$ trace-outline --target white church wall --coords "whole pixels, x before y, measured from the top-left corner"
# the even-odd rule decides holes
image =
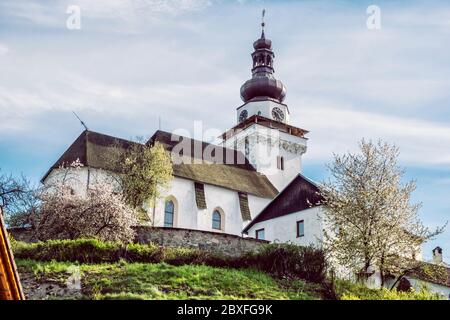
[[[63,180],[66,179],[66,183],[70,186],[75,193],[79,195],[85,196],[88,186],[94,186],[100,183],[116,184],[118,185],[111,174],[103,170],[99,169],[84,167],[79,167],[81,168],[66,170],[68,169],[53,169],[50,173],[46,178],[44,182],[45,185],[50,186]]]
[[[207,209],[199,210],[196,203],[195,196],[194,182],[183,178],[174,177],[167,189],[162,192],[162,197],[158,200],[154,209],[153,206],[145,205],[148,215],[154,222],[154,226],[164,226],[164,218],[165,200],[169,197],[174,201],[175,207],[174,227],[209,231],[222,232],[237,235],[242,235],[242,228],[249,222],[244,222],[240,210],[238,192],[236,191],[211,185],[205,185],[205,196]],[[92,186],[97,182],[102,182],[106,181],[113,183],[110,173],[98,169],[84,167],[71,171],[71,176],[70,185],[77,195],[86,195],[88,183]],[[266,199],[251,195],[248,195],[250,211],[253,219],[272,199]],[[212,214],[215,208],[219,208],[223,214],[223,230],[214,230],[212,227]],[[44,181],[45,185],[50,185],[63,178],[64,171],[55,168]]]
[[[228,234],[241,235],[244,224],[240,210],[238,192],[236,191],[223,188],[211,185],[204,185],[205,197],[207,209],[199,210],[195,200],[195,196],[194,181],[176,177],[172,181],[170,187],[163,193],[163,197],[158,201],[155,210],[155,226],[164,226],[164,210],[165,200],[169,197],[176,200],[176,214],[174,227],[228,233]],[[249,195],[249,205],[252,215],[256,215],[253,210],[261,210],[271,199],[263,199],[255,196]],[[215,209],[219,209],[222,214],[223,230],[216,230],[212,228],[212,214]],[[152,216],[153,208],[148,208],[149,216]]]
[[[322,212],[320,206],[312,208],[257,223],[250,228],[248,232],[249,236],[254,238],[256,230],[264,229],[265,239],[272,242],[290,242],[295,244],[304,246],[313,245],[319,248],[323,237],[323,231],[321,218]],[[297,222],[302,220],[304,221],[304,231],[305,235],[301,237],[297,237]]]
[[[79,195],[86,195],[88,176],[88,168],[80,168],[76,170],[73,170],[71,173],[70,186],[75,193]],[[64,179],[65,174],[64,170],[58,169],[53,169],[50,173],[46,178],[44,182],[45,186],[51,186],[60,182]]]
[[[255,196],[256,195],[249,194],[248,197],[249,207],[252,220],[270,203],[273,199],[267,198],[263,198]],[[245,225],[247,224],[246,222]]]
[[[164,226],[164,218],[165,202],[168,198],[173,201],[175,205],[174,227],[193,229],[197,229],[197,215],[198,210],[195,201],[195,196],[194,183],[189,180],[174,177],[169,186],[162,194],[160,199],[158,200],[155,208],[154,221],[154,226],[160,227]],[[148,213],[153,221],[153,208],[148,208]]]
[[[242,234],[242,217],[240,211],[238,193],[235,191],[218,187],[211,185],[205,185],[205,196],[207,207],[206,211],[200,215],[199,224],[199,229],[218,232],[219,230],[212,229],[212,214],[214,210],[218,208],[219,212],[223,213],[222,217],[223,227],[222,232],[231,234],[240,235]]]

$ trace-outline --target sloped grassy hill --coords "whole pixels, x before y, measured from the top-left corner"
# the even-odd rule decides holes
[[[133,263],[121,262],[109,264],[88,264],[78,265],[66,262],[44,262],[18,259],[17,263],[26,295],[30,299],[295,299],[308,300],[321,298],[319,285],[305,282],[301,280],[281,280],[275,279],[262,272],[248,269],[242,270],[212,267],[201,265],[190,265],[174,266],[163,263]],[[69,278],[74,272],[74,266],[79,268],[81,275],[81,290],[74,289],[70,290],[66,289]]]
[[[262,247],[260,251],[246,255],[232,258],[198,250],[160,247],[154,245],[130,244],[126,245],[89,239],[67,240],[54,240],[30,244],[11,240],[13,249],[26,296],[30,299],[302,299],[324,299],[412,300],[441,299],[439,295],[430,293],[426,290],[406,292],[385,289],[381,290],[373,289],[346,281],[336,280],[332,285],[326,277],[324,254],[314,248],[300,247],[290,244],[272,244]]]

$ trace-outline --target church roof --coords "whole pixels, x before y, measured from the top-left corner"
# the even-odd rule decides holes
[[[200,157],[204,161],[200,164],[189,161],[173,165],[174,176],[191,180],[197,182],[213,185],[266,198],[274,198],[278,192],[265,175],[258,173],[255,169],[241,153],[235,150],[225,148],[200,141],[170,134],[162,131],[157,131],[149,141],[149,145],[159,141],[169,153],[177,144],[173,139],[178,139],[189,142],[193,151],[198,147],[202,151],[199,157],[195,151],[190,155],[184,154],[188,158]],[[85,130],[50,168],[40,182],[44,182],[52,170],[71,163],[79,159],[82,164],[94,168],[115,171],[106,159],[114,152],[113,147],[118,145],[126,149],[136,142],[130,141],[99,133]],[[221,153],[233,156],[234,162],[225,165],[220,158]],[[244,158],[240,164],[235,161]],[[210,152],[203,152],[207,150],[212,151],[212,157]]]
[[[247,233],[250,228],[256,223],[276,218],[317,206],[320,200],[322,199],[319,193],[319,189],[316,184],[315,184],[299,173],[277,196],[274,200],[269,203],[245,228],[242,232]]]

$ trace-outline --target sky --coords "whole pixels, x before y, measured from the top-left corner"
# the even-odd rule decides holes
[[[1,0],[0,5],[0,167],[4,173],[25,174],[37,183],[47,170],[83,130],[71,111],[77,112],[91,130],[124,138],[152,135],[159,127],[167,131],[179,129],[194,131],[194,121],[200,121],[205,129],[212,128],[223,131],[236,123],[235,109],[242,104],[239,94],[240,87],[250,76],[252,44],[260,35],[261,10],[266,8],[266,36],[273,41],[275,74],[288,87],[286,100],[291,112],[291,124],[309,130],[308,150],[303,159],[303,174],[318,182],[329,176],[324,164],[331,162],[333,153],[355,152],[360,138],[381,139],[400,147],[400,164],[406,171],[405,181],[415,179],[418,185],[412,200],[423,204],[419,215],[429,228],[442,226],[450,217],[450,3],[446,1],[335,1],[155,0]],[[444,259],[450,262],[450,226],[444,233],[424,246],[424,256],[429,259],[433,248],[438,245],[444,249]],[[368,29],[368,7],[375,3],[380,10],[379,29]],[[69,29],[67,21],[73,12],[71,5],[80,9],[80,29]]]

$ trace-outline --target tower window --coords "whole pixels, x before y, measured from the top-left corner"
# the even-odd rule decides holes
[[[284,170],[284,157],[282,156],[277,156],[277,168],[280,170]]]
[[[305,235],[304,230],[304,220],[299,220],[301,221],[297,221],[297,238],[299,237],[303,237]]]

